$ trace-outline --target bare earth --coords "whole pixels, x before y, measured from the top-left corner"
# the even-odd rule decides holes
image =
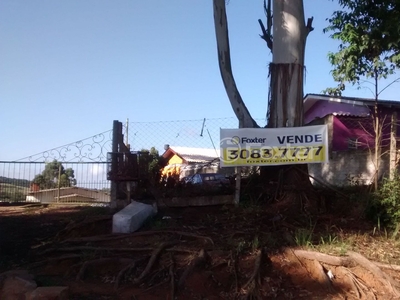
[[[34,275],[38,286],[70,286],[70,299],[286,299],[395,299],[399,277],[398,270],[383,268],[377,268],[393,280],[389,285],[370,266],[356,263],[341,266],[326,262],[315,256],[304,258],[299,250],[320,251],[337,257],[347,258],[351,250],[357,251],[370,261],[395,264],[400,262],[400,256],[396,241],[377,234],[371,225],[354,216],[355,212],[321,215],[312,225],[290,216],[281,217],[277,214],[279,207],[250,206],[241,208],[225,207],[211,207],[161,210],[156,218],[148,222],[139,232],[127,235],[111,235],[111,212],[106,208],[82,207],[0,206],[0,272],[15,269],[27,269]],[[301,248],[302,228],[310,228],[302,233],[312,232],[312,245]],[[335,276],[331,281],[327,275],[329,271]]]

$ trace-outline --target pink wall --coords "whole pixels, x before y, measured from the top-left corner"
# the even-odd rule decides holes
[[[323,118],[328,115],[335,113],[349,115],[363,116],[367,116],[370,112],[369,108],[365,106],[357,106],[345,103],[326,101],[319,101],[309,109],[305,114],[305,125],[317,118]]]

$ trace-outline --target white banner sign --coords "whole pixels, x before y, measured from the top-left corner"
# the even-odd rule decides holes
[[[254,128],[232,129],[220,129],[220,163],[221,167],[245,166],[259,166],[274,165],[316,163],[321,163],[328,162],[328,136],[327,125],[319,125],[315,126],[294,127],[276,128]]]

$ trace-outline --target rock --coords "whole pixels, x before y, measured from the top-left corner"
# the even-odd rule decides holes
[[[0,299],[5,300],[25,300],[25,294],[36,289],[37,285],[33,280],[29,278],[28,273],[22,275],[23,277],[27,276],[28,278],[22,278],[18,275],[10,273],[3,281],[3,285],[1,290]]]
[[[69,291],[68,287],[60,286],[53,286],[51,287],[39,287],[34,290],[27,293],[26,294],[26,300],[68,300],[68,297]]]

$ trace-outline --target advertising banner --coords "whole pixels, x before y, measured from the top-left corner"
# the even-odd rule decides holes
[[[296,164],[323,163],[328,162],[328,134],[327,125],[319,125],[315,126],[292,127],[278,128],[253,128],[231,129],[220,129],[220,167],[249,166],[264,166],[273,165]]]

